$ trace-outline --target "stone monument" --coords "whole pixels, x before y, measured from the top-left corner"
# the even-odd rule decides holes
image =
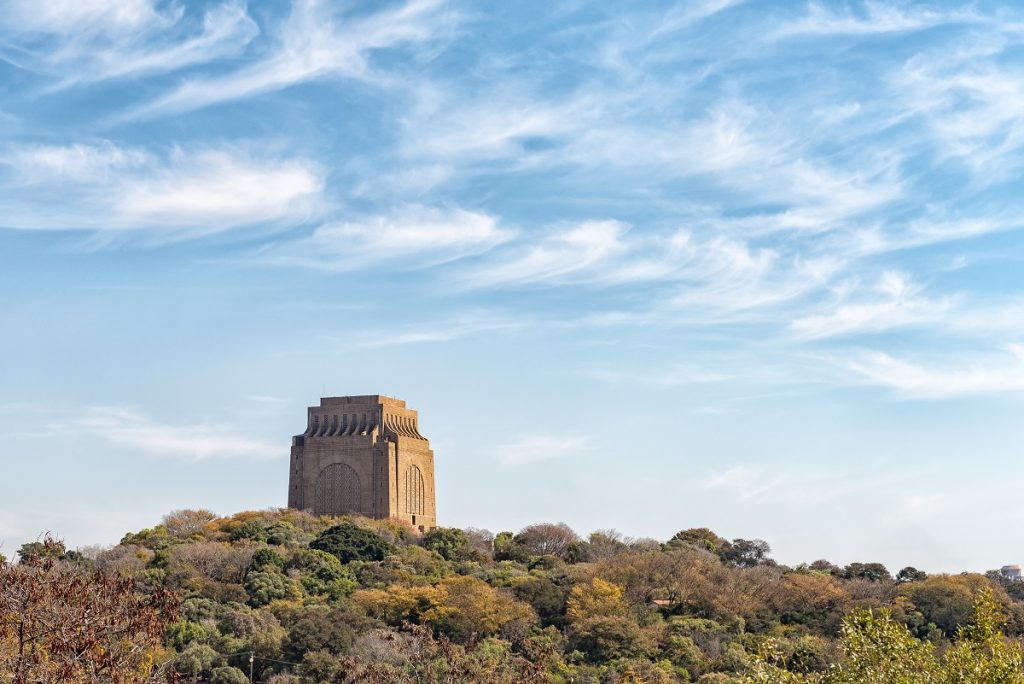
[[[407,408],[404,401],[380,395],[322,397],[319,406],[308,407],[307,429],[292,439],[288,506],[321,515],[358,514],[375,518],[398,518],[411,524],[422,532],[436,527],[436,518],[433,455],[428,440],[419,433],[417,411]]]

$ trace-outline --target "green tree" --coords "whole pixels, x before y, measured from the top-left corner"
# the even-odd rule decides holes
[[[674,548],[681,546],[690,546],[708,551],[718,556],[721,551],[730,544],[727,540],[719,536],[707,528],[690,528],[676,533],[667,543],[667,546]]]
[[[342,565],[337,557],[321,550],[311,549],[297,552],[288,564],[288,568],[301,572],[299,581],[306,592],[312,595],[325,595],[335,599],[341,599],[351,594],[357,586],[356,578],[349,568]]]
[[[910,566],[908,566],[901,569],[897,574],[895,578],[897,583],[919,582],[927,579],[928,577],[927,573]]]
[[[469,538],[461,529],[453,528],[437,527],[425,534],[422,539],[422,544],[425,548],[437,552],[446,560],[452,560],[464,554],[469,545]]]
[[[350,623],[352,617],[343,610],[322,606],[312,606],[303,609],[295,615],[286,627],[288,632],[283,645],[283,652],[286,660],[297,662],[303,659],[306,653],[323,652],[334,655],[344,654],[350,649],[357,633]]]
[[[258,542],[267,542],[267,533],[264,527],[257,521],[251,520],[233,529],[230,534],[230,539],[233,541],[248,540]]]
[[[254,553],[249,568],[249,572],[260,571],[266,568],[275,568],[279,570],[283,569],[285,565],[283,558],[275,551],[269,548],[261,548]]]
[[[298,598],[299,593],[294,581],[278,572],[252,572],[247,575],[244,584],[245,589],[249,596],[249,604],[255,607],[263,606],[280,599]]]
[[[309,547],[335,555],[343,564],[358,560],[369,561],[378,561],[395,552],[395,547],[373,532],[350,522],[346,522],[329,528],[310,543]]]
[[[210,684],[250,684],[248,676],[243,672],[237,668],[230,666],[224,666],[213,669],[210,678]]]
[[[892,577],[884,565],[876,562],[870,563],[864,563],[857,562],[847,565],[842,572],[842,576],[846,579],[864,579],[873,582],[891,581]]]

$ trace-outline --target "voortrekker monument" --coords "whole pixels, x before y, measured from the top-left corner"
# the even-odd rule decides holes
[[[309,407],[306,431],[292,438],[288,506],[322,515],[359,514],[375,518],[397,518],[408,522],[423,532],[436,527],[434,463],[428,440],[419,433],[417,411],[407,408],[404,401],[380,395],[323,397],[319,406]]]

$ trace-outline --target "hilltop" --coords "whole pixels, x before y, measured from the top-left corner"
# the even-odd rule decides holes
[[[995,573],[930,576],[908,567],[893,576],[882,564],[866,562],[839,567],[822,560],[792,568],[776,564],[763,540],[724,539],[706,529],[685,529],[666,540],[628,539],[612,531],[596,531],[583,538],[563,524],[536,524],[515,532],[439,528],[424,534],[403,522],[352,517],[321,517],[283,508],[219,517],[207,511],[186,510],[169,513],[158,526],[126,534],[118,545],[105,550],[69,551],[52,541],[23,545],[18,564],[6,563],[5,598],[26,572],[38,586],[109,581],[107,610],[117,612],[118,601],[129,612],[110,621],[144,618],[151,631],[137,631],[138,647],[124,654],[125,668],[138,670],[147,662],[152,678],[174,671],[187,680],[231,684],[254,680],[276,684],[371,681],[590,682],[705,682],[772,681],[764,655],[783,668],[812,676],[841,661],[844,617],[864,609],[887,609],[887,624],[912,643],[948,648],[985,600],[1004,618],[1007,635],[1024,635],[1024,583],[1007,581]],[[46,609],[56,622],[89,594],[66,592]],[[3,605],[9,617],[19,613],[9,599]],[[5,662],[13,662],[9,634]],[[68,669],[64,681],[77,681]]]

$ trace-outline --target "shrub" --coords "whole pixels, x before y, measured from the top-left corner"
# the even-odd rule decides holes
[[[224,666],[213,669],[210,679],[210,684],[250,684],[248,676],[237,668],[230,666]]]
[[[310,548],[327,552],[335,556],[343,563],[348,563],[355,560],[372,561],[378,561],[395,552],[395,547],[376,534],[353,523],[345,522],[327,529],[310,544]]]

